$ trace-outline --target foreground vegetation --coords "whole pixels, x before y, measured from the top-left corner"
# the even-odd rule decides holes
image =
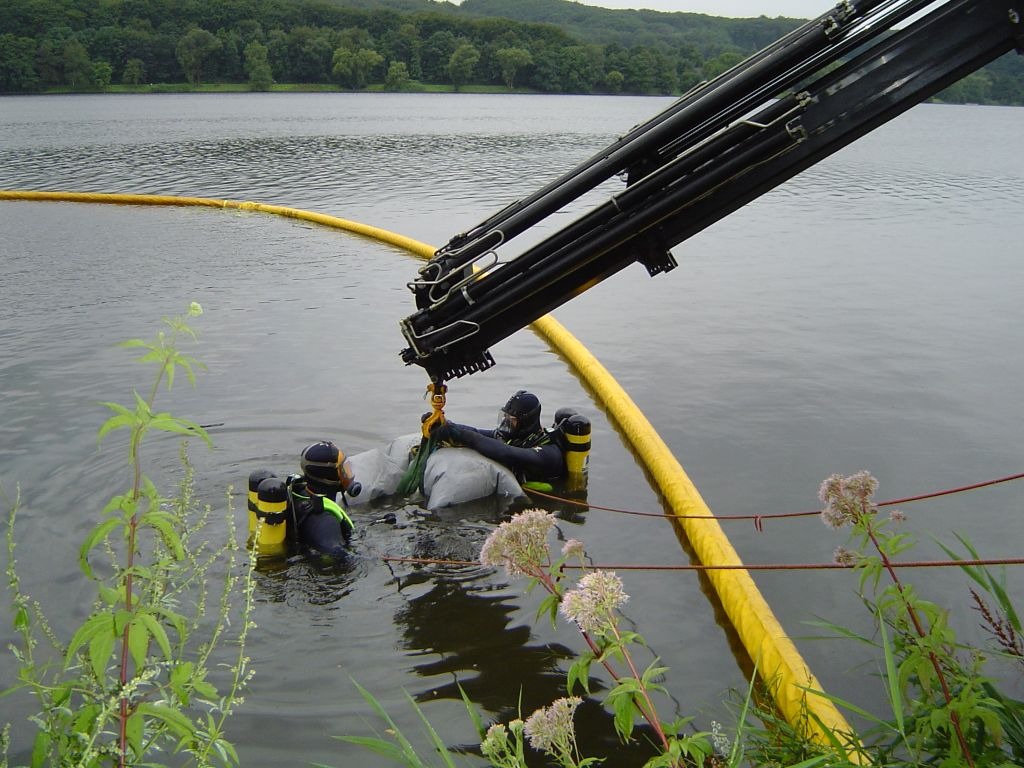
[[[6,0],[0,19],[0,92],[106,91],[116,84],[160,93],[163,87],[176,92],[181,84],[225,83],[260,91],[274,90],[274,84],[329,85],[344,89],[423,90],[442,86],[452,90],[481,86],[548,93],[615,93],[675,95],[723,71],[802,23],[794,19],[721,19],[695,14],[617,11],[552,0],[515,4],[468,0],[460,6],[428,0],[338,0],[212,0],[202,3],[167,3],[150,0],[102,4],[84,0]],[[941,93],[940,101],[1024,105],[1024,62],[1012,53]]]
[[[132,404],[104,403],[112,414],[99,430],[99,441],[114,432],[127,432],[126,468],[128,487],[96,511],[99,520],[80,546],[79,562],[83,577],[96,585],[96,596],[88,616],[66,641],[58,637],[40,604],[23,591],[17,570],[15,532],[19,501],[12,500],[7,533],[7,572],[14,624],[21,643],[12,649],[17,663],[17,681],[5,693],[28,691],[37,702],[31,767],[155,765],[157,757],[203,766],[239,764],[235,748],[225,736],[225,722],[238,704],[251,675],[244,645],[251,627],[253,557],[246,554],[237,539],[230,504],[224,520],[212,521],[210,508],[201,506],[192,494],[192,471],[182,448],[183,476],[176,496],[164,497],[144,471],[140,453],[147,433],[159,431],[210,441],[201,426],[152,408],[161,391],[172,387],[177,370],[193,380],[196,361],[179,351],[179,343],[195,336],[187,321],[202,312],[194,303],[186,316],[165,319],[167,328],[150,341],[132,340],[122,346],[143,351],[140,359],[157,369],[146,396],[135,392]],[[9,724],[0,737],[0,766],[6,768]],[[212,575],[223,571],[219,591]],[[225,657],[222,647],[229,644],[236,647]]]

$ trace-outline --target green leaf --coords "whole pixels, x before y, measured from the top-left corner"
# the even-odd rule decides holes
[[[614,699],[614,724],[616,732],[624,742],[630,741],[634,723],[634,706],[632,698],[628,696],[620,696]]]
[[[128,717],[125,727],[125,735],[129,745],[136,757],[140,759],[143,757],[143,740],[145,719],[142,713],[136,710]]]
[[[556,628],[557,618],[557,614],[559,603],[559,597],[555,594],[550,594],[542,600],[535,614],[535,620],[547,613],[550,618],[552,628]]]
[[[406,693],[406,698],[419,717],[424,728],[429,737],[434,749],[440,756],[447,768],[455,768],[454,762],[445,743],[438,734],[418,705],[413,697]]]
[[[175,559],[179,561],[185,558],[185,552],[179,535],[175,527],[175,519],[166,513],[154,511],[143,515],[140,519],[140,524],[148,525],[158,531],[165,545]]]
[[[147,625],[142,620],[143,614],[139,614],[130,624],[127,637],[128,641],[129,649],[136,667],[140,669],[145,666],[148,654],[150,636]]]
[[[108,402],[103,402],[102,405],[113,411],[116,415],[108,419],[100,428],[97,435],[97,444],[101,441],[105,435],[114,430],[125,427],[130,427],[135,424],[136,417],[134,413],[118,403]]]
[[[149,424],[151,428],[162,431],[180,434],[191,437],[196,436],[204,440],[208,445],[212,446],[212,441],[207,433],[201,426],[194,422],[185,419],[174,417],[166,413],[161,413],[153,417]]]
[[[134,620],[134,613],[128,610],[120,609],[114,613],[114,630],[115,634],[120,635],[124,632],[125,628]]]
[[[90,664],[95,675],[99,680],[103,680],[108,662],[113,652],[116,638],[112,631],[100,631],[91,638],[88,652]]]
[[[65,657],[65,666],[70,665],[77,651],[85,644],[91,642],[92,638],[99,633],[113,633],[113,618],[109,613],[94,614],[84,623],[78,629],[74,634],[69,644]]]
[[[589,685],[589,670],[593,659],[588,653],[577,659],[571,666],[567,674],[567,691],[569,695],[573,694],[574,687],[578,683],[586,693],[590,694]]]
[[[88,561],[89,554],[93,548],[107,537],[112,530],[120,525],[121,521],[116,518],[111,518],[96,526],[87,536],[80,547],[79,558],[79,562],[80,568],[88,578],[95,579],[94,573]]]
[[[341,741],[363,747],[392,761],[401,764],[408,764],[404,757],[403,751],[395,744],[384,739],[373,737],[345,736],[335,737]]]
[[[155,619],[153,615],[147,612],[140,612],[138,616],[138,621],[144,624],[161,649],[166,660],[170,660],[172,653],[170,644],[165,631],[159,622]]]
[[[51,737],[49,733],[45,731],[38,731],[34,740],[31,759],[31,764],[32,768],[42,768],[46,765],[51,743]]]
[[[189,689],[187,684],[192,676],[194,666],[192,662],[182,662],[174,665],[169,675],[169,685],[172,691],[182,705],[188,707],[190,702]]]
[[[144,347],[151,348],[151,345],[141,339],[129,339],[117,343],[117,346],[128,348]]]
[[[215,686],[202,678],[194,681],[192,686],[196,693],[206,700],[214,700],[218,697],[218,692]]]
[[[473,704],[469,696],[458,681],[456,681],[459,689],[460,694],[468,715],[472,722],[476,731],[481,739],[485,736],[486,730],[483,725],[482,719],[477,709]]]
[[[165,724],[170,731],[180,738],[189,738],[195,734],[195,725],[190,719],[178,710],[159,704],[144,702],[139,704],[137,711],[147,717],[158,720]]]
[[[895,658],[884,617],[878,616],[881,636],[890,704],[900,734],[905,734],[904,711],[902,692]]]

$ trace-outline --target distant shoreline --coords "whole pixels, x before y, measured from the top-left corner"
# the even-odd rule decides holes
[[[36,91],[0,92],[0,96],[11,95],[95,95],[128,94],[208,94],[243,93],[422,93],[521,94],[540,94],[540,91],[523,88],[509,89],[503,86],[489,85],[465,85],[457,89],[449,85],[416,85],[400,90],[387,90],[380,84],[357,90],[330,84],[307,83],[287,84],[274,84],[268,89],[253,89],[246,83],[213,83],[194,86],[187,83],[155,83],[143,85],[112,85],[104,89],[90,88],[77,89],[66,86],[58,86]],[[638,94],[618,94],[605,93],[588,95],[642,95]],[[567,93],[550,95],[573,95]]]
[[[395,94],[428,93],[449,94],[534,95],[559,96],[586,95],[591,96],[647,96],[663,98],[678,98],[679,94],[594,93],[582,94],[545,92],[523,88],[510,89],[497,85],[466,85],[456,89],[450,85],[420,84],[401,90],[386,90],[382,84],[370,85],[363,89],[355,90],[331,84],[315,83],[275,84],[268,90],[254,90],[246,83],[212,83],[193,86],[187,83],[153,83],[139,86],[119,84],[102,89],[75,89],[65,86],[52,87],[42,91],[22,92],[0,92],[0,97],[9,96],[96,95],[207,94],[214,95],[236,93],[272,93]],[[1008,104],[980,104],[968,102],[952,102],[933,98],[921,103],[943,104],[965,106],[1000,106],[1019,107],[1024,105]]]

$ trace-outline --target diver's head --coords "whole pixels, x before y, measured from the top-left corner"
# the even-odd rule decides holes
[[[342,450],[331,441],[321,441],[305,447],[301,453],[300,464],[302,472],[314,491],[324,493],[342,491],[357,495],[359,484],[355,482],[349,462]]]
[[[497,437],[507,443],[512,443],[534,434],[541,429],[541,405],[539,399],[532,394],[520,389],[511,397],[502,409],[498,426],[494,432]]]

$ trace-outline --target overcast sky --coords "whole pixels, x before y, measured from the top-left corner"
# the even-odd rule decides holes
[[[716,16],[734,17],[781,16],[810,19],[815,18],[835,6],[838,0],[576,0],[585,4],[609,8],[641,8],[669,12],[681,11],[703,13]]]

